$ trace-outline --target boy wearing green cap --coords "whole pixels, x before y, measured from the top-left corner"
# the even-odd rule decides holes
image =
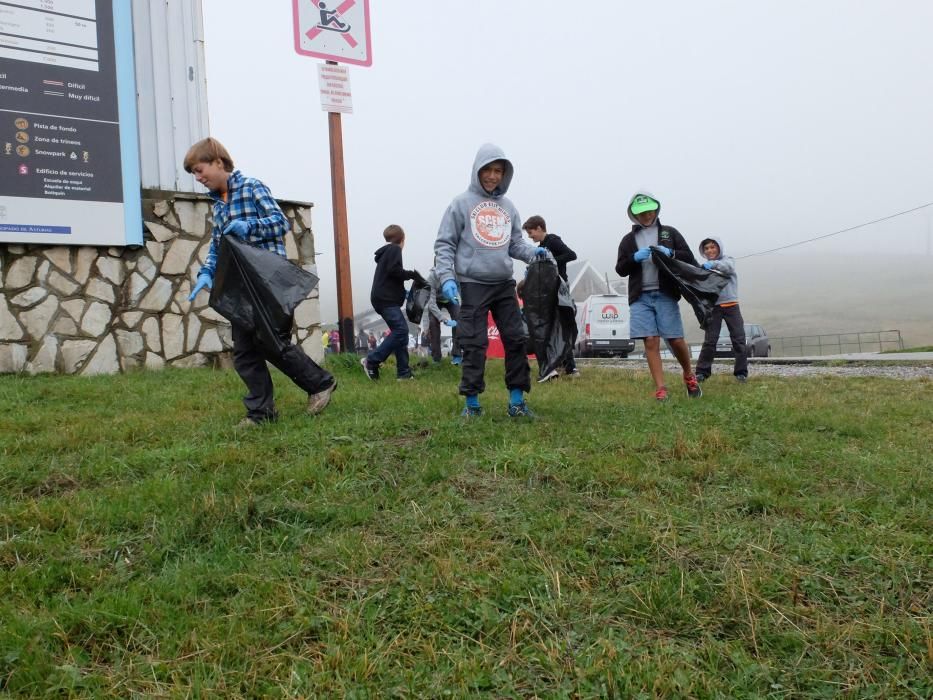
[[[696,260],[682,235],[673,227],[662,225],[659,220],[660,204],[658,199],[649,193],[642,191],[633,195],[628,208],[628,215],[633,224],[632,230],[623,237],[618,249],[616,272],[623,277],[628,277],[628,297],[630,308],[630,337],[643,339],[648,367],[656,388],[655,398],[660,401],[667,401],[668,395],[664,380],[660,351],[661,337],[665,338],[682,369],[684,381],[689,398],[698,398],[703,394],[692,368],[689,348],[684,340],[683,326],[678,305],[680,294],[673,282],[661,274],[652,259],[652,251],[696,265]]]

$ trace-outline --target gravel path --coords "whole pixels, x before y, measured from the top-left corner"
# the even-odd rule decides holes
[[[933,364],[915,363],[892,364],[873,362],[864,362],[841,365],[798,363],[771,363],[760,361],[751,361],[749,369],[750,376],[809,377],[820,376],[865,377],[881,377],[906,380],[928,379],[933,381]],[[644,360],[588,359],[578,359],[577,364],[582,367],[590,366],[609,367],[647,371],[647,364]],[[724,373],[728,374],[731,370],[731,364],[718,360],[713,365],[714,375]],[[665,372],[676,373],[681,370],[677,363],[664,360]]]

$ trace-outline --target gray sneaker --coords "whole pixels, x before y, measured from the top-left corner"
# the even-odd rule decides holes
[[[337,386],[336,378],[331,385],[325,389],[314,394],[310,394],[308,398],[307,411],[308,415],[316,415],[322,412],[330,402],[332,393],[336,390]]]

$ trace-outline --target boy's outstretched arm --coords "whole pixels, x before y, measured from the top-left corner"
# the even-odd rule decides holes
[[[567,246],[559,236],[552,234],[553,237],[550,242],[550,250],[555,259],[558,263],[568,263],[577,259],[577,254]]]
[[[529,263],[533,261],[538,251],[538,246],[533,245],[524,239],[517,212],[516,211],[512,221],[512,228],[509,243],[509,253],[510,257]]]
[[[440,224],[434,247],[435,260],[435,268],[438,280],[442,287],[446,281],[456,281],[455,266],[456,252],[463,226],[461,218],[452,204],[446,211]]]
[[[735,270],[735,266],[733,258],[729,257],[724,257],[716,260],[708,261],[710,268],[725,275],[729,275],[733,274]]]
[[[258,217],[254,218],[237,216],[237,212],[231,211],[231,219],[245,218],[249,226],[249,235],[255,238],[266,239],[273,239],[285,236],[289,229],[289,224],[287,219],[266,185],[259,182],[248,186],[250,186],[250,195],[253,201]]]

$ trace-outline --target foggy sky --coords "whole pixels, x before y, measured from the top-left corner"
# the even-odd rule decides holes
[[[693,246],[705,235],[720,235],[731,254],[744,255],[821,235],[933,201],[933,93],[931,89],[933,4],[927,0],[810,0],[619,2],[582,3],[553,0],[438,0],[420,3],[372,0],[373,67],[350,67],[354,112],[343,119],[355,312],[367,309],[376,249],[386,224],[399,223],[409,234],[404,253],[406,267],[429,269],[438,224],[451,198],[467,187],[475,151],[486,140],[500,145],[516,166],[510,194],[523,219],[537,213],[584,258],[611,274],[620,237],[631,228],[624,211],[632,191],[646,187],[662,200],[662,222],[677,227]],[[317,60],[297,55],[293,50],[291,2],[240,0],[203,0],[211,133],[229,148],[240,170],[265,181],[277,197],[312,202],[324,322],[337,319],[327,126],[317,90]],[[927,253],[933,208],[773,256],[775,265],[792,264],[795,256],[878,252],[878,265],[895,265],[897,252]]]

